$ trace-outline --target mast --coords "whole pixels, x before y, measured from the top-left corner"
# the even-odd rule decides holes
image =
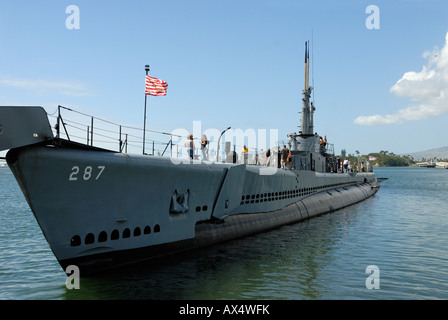
[[[143,137],[143,155],[145,155],[145,147],[146,141],[145,137],[146,131],[146,111],[147,99],[147,95],[145,91],[145,97],[144,114],[144,120]],[[145,65],[146,76],[148,76],[148,72],[150,71],[150,67],[149,65]],[[145,90],[146,92],[146,88],[145,86]]]
[[[303,101],[302,113],[301,126],[301,133],[304,135],[312,135],[314,130],[313,119],[313,115],[315,108],[313,104],[310,100],[312,89],[309,85],[309,41],[305,41],[305,77],[303,95],[302,101]]]
[[[305,86],[304,90],[307,90],[309,87],[309,53],[308,42],[310,41],[306,41],[305,44],[305,80],[304,84]]]

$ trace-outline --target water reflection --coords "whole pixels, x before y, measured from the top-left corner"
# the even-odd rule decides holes
[[[300,247],[295,240],[295,234],[306,229],[305,225],[299,227],[287,228],[218,245],[204,249],[190,252],[157,262],[148,262],[103,274],[99,277],[82,279],[82,290],[74,291],[67,291],[65,299],[114,299],[118,298],[135,299],[240,299],[275,298],[275,287],[284,283],[290,283],[292,279],[285,278],[285,269],[301,270],[311,280],[316,272],[317,263],[310,263],[311,257],[300,257]],[[286,232],[291,233],[291,238],[287,240],[283,239],[279,245],[274,245],[280,240],[278,235]],[[266,298],[265,293],[267,282],[269,287],[270,296]],[[274,281],[266,281],[267,277]],[[280,276],[278,269],[282,271]],[[296,274],[293,270],[290,274]],[[307,263],[303,264],[304,258]]]
[[[335,250],[345,239],[350,226],[357,223],[356,212],[349,214],[341,212],[323,216],[301,223],[284,227],[265,233],[190,252],[157,262],[146,262],[130,267],[108,272],[94,278],[81,278],[81,290],[66,291],[65,299],[232,299],[320,299],[326,292],[326,284],[321,282],[322,273],[335,258]],[[339,215],[335,220],[331,216]]]

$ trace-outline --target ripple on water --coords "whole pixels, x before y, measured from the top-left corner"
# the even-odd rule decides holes
[[[157,265],[151,262],[81,280],[81,290],[66,290],[65,285],[66,277],[50,250],[13,176],[0,172],[0,195],[2,202],[0,209],[0,299],[368,299],[448,299],[448,256],[446,245],[448,239],[447,198],[445,194],[448,189],[448,170],[390,169],[379,168],[378,176],[389,177],[375,196],[363,202],[308,221],[179,256]],[[366,289],[366,268],[370,265],[377,265],[380,271],[380,290]]]

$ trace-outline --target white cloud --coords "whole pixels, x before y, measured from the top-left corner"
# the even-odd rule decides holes
[[[0,80],[0,84],[20,88],[37,91],[42,94],[47,94],[49,93],[54,94],[56,93],[68,96],[89,96],[93,95],[84,85],[79,83],[67,81],[63,81],[59,82],[55,81],[51,81],[40,79],[34,80],[24,79],[2,78]]]
[[[448,113],[448,34],[447,32],[445,44],[442,50],[436,49],[431,52],[424,52],[423,57],[429,61],[420,72],[409,71],[405,73],[389,91],[400,97],[406,97],[416,102],[415,104],[399,110],[393,114],[382,115],[360,116],[354,120],[354,124],[365,125],[380,125],[401,123],[407,121],[413,121],[425,119]]]

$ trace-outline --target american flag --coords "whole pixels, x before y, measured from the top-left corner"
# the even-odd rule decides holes
[[[166,95],[168,86],[167,82],[147,75],[146,78],[145,94],[148,95],[158,96],[162,96]]]

